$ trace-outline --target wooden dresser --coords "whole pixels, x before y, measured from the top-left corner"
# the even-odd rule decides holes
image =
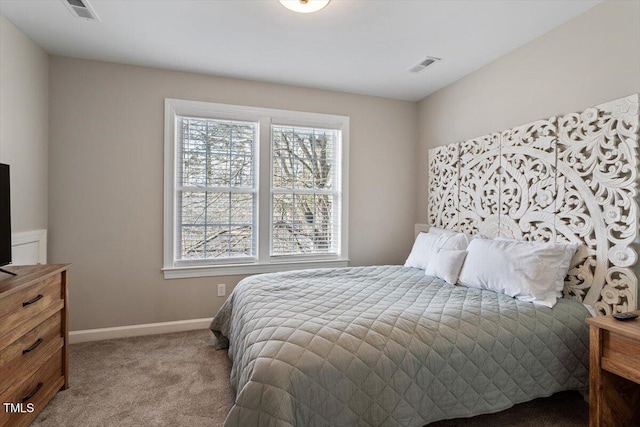
[[[622,321],[615,320],[612,316],[604,316],[595,318],[590,318],[586,320],[590,327],[590,390],[589,395],[590,413],[589,418],[591,427],[613,426],[611,427],[640,426],[640,318],[632,320]],[[640,315],[640,311],[634,312]]]
[[[38,265],[36,266],[11,266],[7,269],[18,274],[13,277],[0,272],[0,406],[0,427],[27,426],[55,395],[61,389],[66,389],[68,385],[68,320],[67,265]]]

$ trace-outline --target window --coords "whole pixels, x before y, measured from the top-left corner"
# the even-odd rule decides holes
[[[176,261],[184,264],[255,257],[255,231],[256,193],[254,185],[255,157],[255,147],[257,139],[257,123],[177,116],[177,176],[175,192],[176,206],[176,232],[177,236]]]
[[[303,268],[347,265],[348,160],[348,117],[167,99],[165,103],[165,203],[164,270],[165,278],[192,277],[212,275],[243,274]]]
[[[340,194],[335,172],[337,161],[334,155],[338,136],[337,130],[294,127],[295,126],[272,126],[272,217],[272,238],[271,255],[339,254],[339,228]]]

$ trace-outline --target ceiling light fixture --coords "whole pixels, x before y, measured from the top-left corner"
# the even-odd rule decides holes
[[[279,0],[280,3],[285,7],[293,11],[300,13],[310,13],[318,11],[322,9],[328,5],[331,0]]]

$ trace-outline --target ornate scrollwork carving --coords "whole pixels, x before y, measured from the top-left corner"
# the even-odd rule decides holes
[[[459,208],[458,230],[472,234],[480,233],[489,236],[497,236],[499,231],[499,224],[498,217],[500,209],[499,203],[500,149],[500,134],[491,134],[481,137],[466,141],[460,143],[460,163]]]
[[[587,109],[581,113],[569,114],[558,119],[558,141],[557,145],[558,185],[560,205],[556,217],[558,229],[562,231],[558,238],[583,243],[588,249],[575,257],[565,288],[565,296],[582,301],[595,307],[600,314],[623,312],[637,307],[637,278],[631,268],[637,261],[637,253],[632,246],[638,234],[637,180],[638,176],[638,94]]]
[[[565,282],[564,296],[594,306],[600,315],[636,309],[637,301],[637,277],[633,270],[638,258],[634,245],[638,235],[638,204],[637,197],[639,108],[637,94],[576,113],[546,120],[541,120],[506,131],[430,150],[429,217],[430,224],[472,233],[542,241],[568,241],[578,243],[579,247]]]
[[[428,202],[429,210],[429,224],[437,227],[451,229],[457,229],[458,213],[459,149],[457,144],[451,144],[429,150],[429,198]]]
[[[500,212],[501,236],[534,241],[555,241],[554,219],[556,204],[556,171],[555,167],[556,143],[556,118],[541,120],[506,131],[501,133],[501,168],[503,172],[500,179]]]

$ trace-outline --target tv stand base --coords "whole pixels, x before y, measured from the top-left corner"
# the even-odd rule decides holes
[[[13,276],[17,276],[17,273],[14,273],[10,271],[6,270],[2,268],[0,268],[0,272],[8,274]]]

